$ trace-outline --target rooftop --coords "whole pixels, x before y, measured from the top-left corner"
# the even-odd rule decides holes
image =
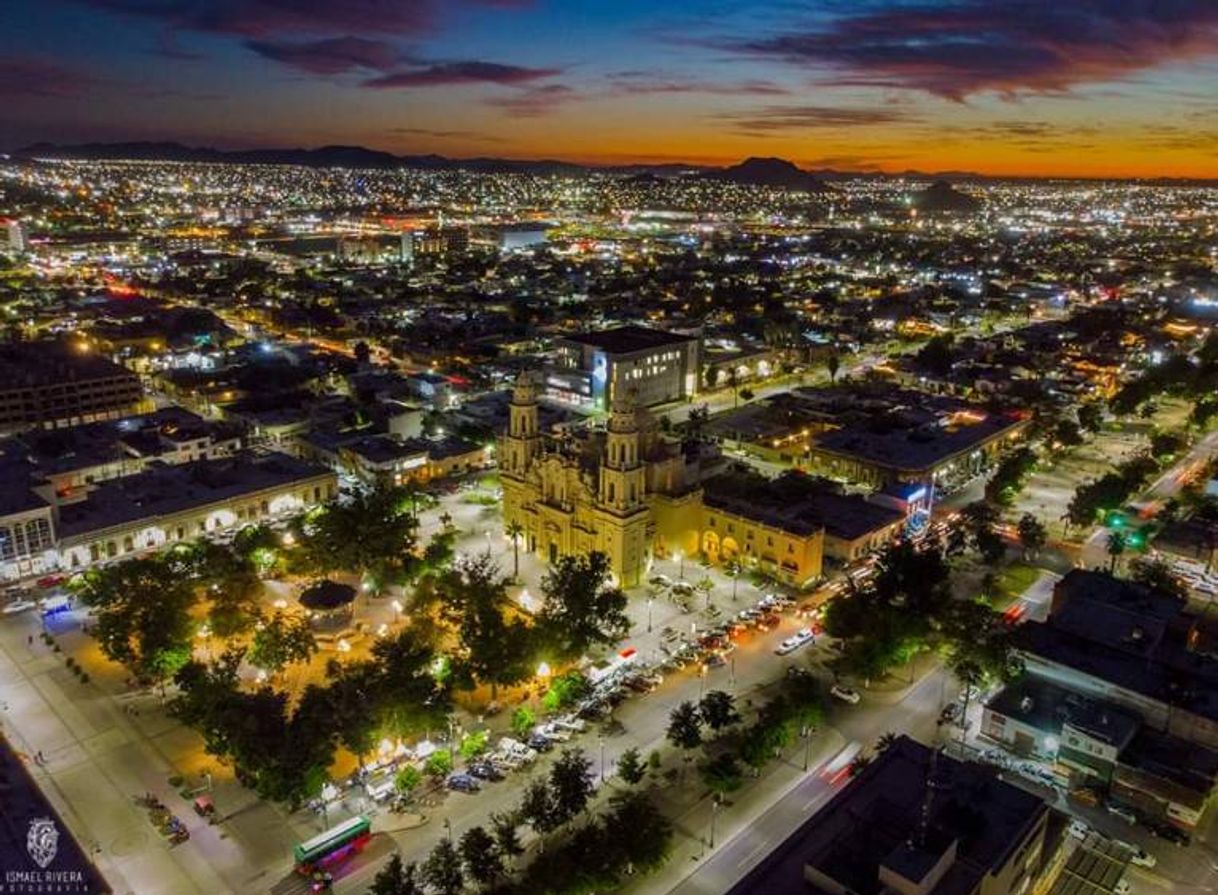
[[[1003,866],[1049,810],[1041,799],[997,778],[992,768],[955,760],[903,736],[883,752],[829,802],[797,829],[750,873],[729,891],[734,895],[746,895],[809,891],[804,866],[812,866],[858,895],[878,895],[886,889],[880,878],[880,866],[926,868],[926,857],[902,851],[909,848],[943,855],[954,841],[957,855],[947,872],[930,891],[936,895],[955,895],[972,891],[985,873]],[[928,803],[927,788],[933,778],[936,788]],[[922,826],[923,808],[928,806],[927,822]]]
[[[629,325],[596,332],[563,335],[562,340],[600,349],[611,354],[628,354],[680,343],[696,341],[693,337],[639,326]]]
[[[1092,699],[1061,687],[1042,678],[1029,674],[1007,686],[988,702],[986,707],[1004,716],[1018,720],[1041,731],[1058,736],[1066,723],[1094,739],[1122,749],[1132,740],[1142,722],[1134,715],[1112,704]]]
[[[156,464],[137,474],[101,483],[89,492],[85,500],[60,506],[58,532],[66,539],[141,520],[148,520],[218,503],[259,491],[287,486],[329,473],[325,468],[306,463],[284,454],[275,453],[262,456],[241,455],[223,460],[204,460],[172,466]]]
[[[35,386],[50,386],[62,383],[78,382],[116,377],[135,378],[135,374],[99,355],[78,352],[68,342],[52,340],[36,342],[11,342],[0,345],[0,388],[8,389]]]

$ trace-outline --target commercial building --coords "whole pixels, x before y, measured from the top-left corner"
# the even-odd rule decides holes
[[[398,439],[388,435],[371,435],[340,446],[338,453],[339,461],[343,468],[365,482],[399,486],[412,481],[421,483],[445,477],[470,473],[489,467],[494,459],[490,445],[479,445],[454,437],[432,439],[422,438]]]
[[[1103,793],[1108,800],[1137,809],[1145,816],[1191,829],[1198,824],[1218,784],[1218,751],[1146,727],[1138,715],[1115,704],[1066,689],[1036,675],[1026,675],[991,698],[983,710],[981,737],[999,743],[1016,754],[1041,758],[1051,764],[1057,776],[1072,790],[1084,788]]]
[[[700,346],[698,338],[637,326],[625,326],[597,332],[565,336],[555,341],[554,366],[546,372],[544,382],[547,396],[583,407],[599,410],[610,409],[620,395],[630,392],[637,404],[646,407],[692,398],[699,390],[700,366]]]
[[[844,420],[841,425],[828,425],[808,439],[803,462],[810,472],[875,487],[896,483],[920,483],[948,490],[972,479],[994,463],[1000,454],[1019,440],[1029,421],[1025,414],[996,412],[955,399],[896,390],[890,394],[890,406],[880,414],[857,420]]]
[[[216,459],[202,459],[172,464],[152,462],[136,473],[90,482],[58,494],[49,481],[15,473],[8,462],[0,470],[0,579],[13,580],[58,570],[77,571],[92,564],[157,549],[181,541],[222,533],[245,525],[273,521],[336,497],[338,479],[332,471],[282,454],[255,455],[242,453]]]
[[[292,515],[336,497],[338,479],[332,471],[282,454],[255,456],[246,454],[220,460],[203,460],[175,466],[153,466],[138,474],[101,483],[76,500],[55,503],[60,568],[69,571],[84,568],[96,562],[113,559]]]
[[[903,736],[875,758],[828,803],[808,819],[728,892],[732,895],[760,895],[809,891],[834,895],[1028,895],[1045,875],[1053,845],[1049,831],[1051,812],[1042,799],[997,778],[989,767],[953,759]]]
[[[1218,637],[1211,619],[1188,612],[1183,603],[1138,584],[1117,579],[1100,572],[1073,570],[1056,584],[1047,621],[1025,623],[1017,629],[1013,638],[1029,673],[1068,689],[1118,706],[1140,718],[1148,728],[1218,750]]]
[[[143,390],[136,375],[107,359],[80,351],[64,340],[25,343],[10,343],[0,346],[0,432],[12,432],[34,427],[55,428],[114,418],[136,410],[144,400]]]

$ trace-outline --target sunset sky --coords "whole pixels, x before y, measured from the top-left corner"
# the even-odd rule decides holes
[[[805,166],[858,170],[970,170],[996,174],[1218,177],[1218,0],[823,0],[819,2],[706,0],[89,0],[3,0],[0,33],[0,149],[39,141],[170,140],[229,148],[355,144],[397,152],[565,159],[597,163],[644,161],[734,162],[747,155],[779,155]]]

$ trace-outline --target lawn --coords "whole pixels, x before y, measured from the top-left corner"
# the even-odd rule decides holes
[[[1015,561],[998,572],[995,588],[995,604],[1001,606],[1023,594],[1039,577],[1042,570],[1021,561]]]

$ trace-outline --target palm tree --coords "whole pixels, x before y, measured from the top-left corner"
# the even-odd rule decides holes
[[[1124,534],[1118,531],[1113,531],[1108,536],[1106,548],[1110,558],[1110,573],[1114,573],[1119,558],[1126,548],[1126,539]]]
[[[840,356],[835,352],[828,355],[826,362],[826,368],[831,380],[831,384],[835,384],[836,377],[840,368]]]
[[[524,529],[521,523],[517,520],[513,520],[505,527],[505,533],[511,538],[513,549],[514,568],[513,579],[515,581],[519,579],[519,545],[520,539],[524,534]]]

